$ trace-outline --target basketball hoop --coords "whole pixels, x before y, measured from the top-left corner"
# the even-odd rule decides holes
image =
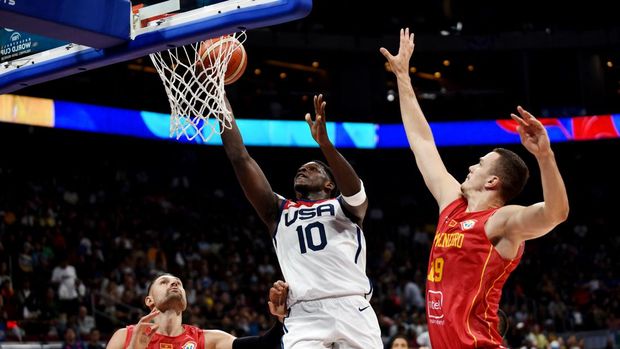
[[[227,66],[233,52],[237,48],[233,45],[222,45],[220,49],[209,55],[209,65],[205,66],[201,61],[206,57],[199,57],[200,41],[186,46],[172,48],[149,55],[163,82],[169,101],[171,109],[170,136],[179,139],[184,136],[190,141],[199,136],[205,143],[216,133],[221,134],[225,128],[232,128],[230,112],[226,106],[224,85]],[[222,37],[234,37],[241,44],[245,43],[246,35],[245,30]],[[218,127],[220,122],[223,127]]]

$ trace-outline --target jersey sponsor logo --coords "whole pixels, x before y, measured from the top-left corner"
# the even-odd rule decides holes
[[[173,349],[173,344],[169,343],[160,343],[160,349]]]
[[[443,304],[443,295],[441,291],[428,290],[427,295],[427,311],[430,322],[436,324],[443,324],[444,320],[443,321],[444,316],[443,309],[442,310]]]
[[[192,341],[189,341],[184,344],[183,343],[182,349],[196,349],[197,347],[197,346],[196,342]]]
[[[459,224],[458,223],[458,222],[452,219],[451,219],[449,223],[448,222],[448,227],[454,227]]]
[[[316,217],[327,216],[335,216],[335,209],[334,204],[328,203],[326,204],[322,204],[315,207],[305,208],[298,209],[291,212],[291,209],[285,213],[285,226],[290,226],[298,220],[308,220]],[[288,215],[291,213],[292,217]]]
[[[436,233],[433,243],[435,247],[440,247],[447,248],[454,247],[461,248],[463,244],[464,238],[464,234],[459,232],[454,233]]]
[[[461,222],[461,229],[464,230],[468,230],[473,228],[477,221],[478,220],[473,219],[472,220],[468,220]]]

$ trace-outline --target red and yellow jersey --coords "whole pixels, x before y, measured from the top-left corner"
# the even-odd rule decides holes
[[[199,328],[188,325],[183,325],[184,330],[182,334],[172,337],[156,333],[153,336],[146,349],[205,349],[204,331]],[[127,332],[124,345],[124,349],[128,348],[133,332],[135,326],[127,326]]]
[[[429,262],[426,287],[427,318],[431,342],[433,349],[498,348],[502,348],[502,338],[498,331],[499,318],[497,314],[503,285],[512,271],[516,268],[521,258],[524,245],[522,244],[516,257],[510,261],[501,257],[487,237],[485,230],[485,223],[498,209],[492,209],[475,212],[466,212],[468,202],[463,198],[459,198],[446,207],[440,214],[439,221],[432,247]]]

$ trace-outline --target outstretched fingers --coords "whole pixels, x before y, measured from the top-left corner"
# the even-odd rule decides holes
[[[520,106],[518,106],[517,109],[519,116],[515,115],[516,114],[511,114],[512,119],[518,122],[521,127],[525,128],[531,132],[537,132],[541,129],[544,129],[544,125],[529,112],[524,109]]]
[[[512,119],[518,123],[519,125],[524,127],[527,126],[527,123],[520,117],[513,113],[510,114],[510,115]]]
[[[326,103],[322,94],[317,95],[319,96],[314,96],[314,100],[315,118],[314,123],[324,122],[325,120],[325,115]]]
[[[517,132],[523,137],[527,128],[529,127],[529,125],[526,120],[525,120],[521,117],[513,113],[509,114],[513,120],[517,122],[518,126],[517,127]],[[520,114],[521,114],[521,110],[519,108],[521,107],[517,108]]]
[[[380,49],[380,53],[389,61],[391,61],[394,57],[386,48],[382,47]]]
[[[317,114],[317,122],[325,123],[326,117],[325,112],[326,106],[326,102],[324,101],[320,104],[319,109],[319,110]]]
[[[322,114],[321,113],[321,106],[324,102],[323,101],[323,96],[322,94],[318,94],[320,95],[314,97],[314,103],[315,113],[318,115]]]
[[[310,113],[306,113],[305,118],[306,121],[311,129],[312,129],[312,128],[314,124],[313,119],[312,121],[312,117]]]
[[[408,40],[412,42],[413,44],[413,39],[414,35],[409,33],[409,28],[404,28],[406,29],[401,28],[400,31],[400,49],[406,45]],[[395,56],[389,52],[390,51],[383,47],[380,47],[379,52],[390,62],[395,59],[396,56]]]
[[[535,119],[535,117],[529,112],[520,106],[518,106],[517,109],[522,118],[526,120]]]
[[[315,114],[318,110],[319,100],[320,99],[322,95],[315,95],[313,99],[314,108],[315,110]]]
[[[536,120],[533,115],[524,109],[520,106],[517,106],[517,110],[519,114],[519,116],[513,113],[511,113],[511,118],[519,123],[519,125],[524,126],[522,127],[531,126],[530,122],[534,120]]]
[[[305,115],[305,119],[311,130],[313,137],[315,137],[316,127],[318,120],[318,115],[320,102],[318,102],[322,99],[322,95],[317,96],[316,94],[313,99],[313,101],[315,112],[315,119],[313,120],[312,114],[308,113]]]
[[[406,28],[401,28],[400,31],[400,35],[401,39],[406,39],[409,35],[409,29],[408,27]]]
[[[401,29],[400,42],[400,48],[408,46],[408,44],[413,45],[414,41],[414,33],[410,33],[409,27],[404,29],[405,30]]]
[[[392,55],[386,48],[382,47],[380,49],[380,53],[386,58],[390,65],[394,64],[398,65],[402,63],[401,61],[410,59],[412,53],[414,48],[414,34],[410,32],[410,28],[401,28],[399,38],[399,47],[398,51],[396,55]]]
[[[524,109],[520,106],[518,106],[517,110],[518,110],[520,114],[525,121],[535,132],[539,132],[540,130],[544,129],[544,125],[532,114]]]

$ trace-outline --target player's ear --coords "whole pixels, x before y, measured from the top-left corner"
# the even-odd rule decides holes
[[[484,185],[485,189],[494,190],[498,190],[500,185],[500,180],[498,176],[493,175],[488,177]]]
[[[153,307],[155,302],[152,296],[149,295],[145,297],[144,302],[145,304],[148,308],[152,308]]]
[[[327,180],[325,184],[325,188],[331,190],[329,191],[333,191],[334,190],[336,186],[335,187],[335,183],[330,180]]]

